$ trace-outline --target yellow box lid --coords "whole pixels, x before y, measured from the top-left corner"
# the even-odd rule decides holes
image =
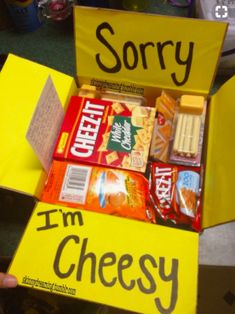
[[[75,6],[74,10],[75,26],[75,41],[77,74],[81,82],[113,89],[117,91],[141,92],[135,84],[141,87],[151,87],[184,91],[203,94],[208,94],[213,82],[227,27],[226,23],[196,19],[183,18],[133,12]]]
[[[208,132],[207,141],[206,162],[204,188],[203,215],[202,214],[203,219],[202,224],[204,228],[218,224],[227,222],[235,219],[234,202],[235,195],[234,191],[235,169],[234,165],[235,161],[235,106],[235,76],[234,76],[224,84],[211,98],[208,115]]]
[[[146,223],[124,218],[61,206],[51,205],[39,202],[36,207],[24,233],[10,267],[8,271],[18,278],[19,285],[29,288],[33,288],[70,297],[83,299],[141,313],[196,313],[198,265],[198,234],[191,232]]]
[[[0,130],[1,138],[0,161],[0,186],[11,190],[18,191],[33,196],[37,196],[40,191],[40,182],[45,182],[45,174],[35,154],[26,139],[26,133],[40,95],[49,75],[50,75],[58,92],[59,98],[63,106],[65,106],[71,94],[75,92],[76,86],[73,78],[69,76],[36,63],[10,54],[7,59],[0,74]]]

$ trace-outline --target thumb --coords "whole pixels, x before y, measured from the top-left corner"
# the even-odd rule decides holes
[[[15,276],[9,274],[1,273],[0,274],[0,288],[9,288],[16,287],[17,285],[17,280]]]

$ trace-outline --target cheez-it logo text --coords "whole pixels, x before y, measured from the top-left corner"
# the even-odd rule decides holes
[[[76,135],[75,140],[70,150],[71,154],[77,157],[81,157],[86,158],[92,156],[97,137],[102,118],[104,112],[105,106],[92,103],[90,100],[86,100],[82,113],[79,126]]]
[[[170,206],[171,202],[171,196],[172,176],[172,169],[170,168],[162,168],[156,167],[156,174],[155,172],[156,180],[156,194],[159,200],[161,205],[166,208],[168,209],[172,206]]]

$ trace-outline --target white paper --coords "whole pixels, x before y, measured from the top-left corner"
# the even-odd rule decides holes
[[[63,120],[65,113],[52,80],[50,76],[49,76],[41,94],[40,98],[38,102],[31,121],[27,132],[26,137],[36,154],[38,158],[46,172],[48,172],[50,168],[51,164],[53,151]]]

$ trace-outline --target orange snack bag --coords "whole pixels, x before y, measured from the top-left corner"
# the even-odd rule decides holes
[[[41,197],[41,201],[56,204],[61,204],[82,209],[94,211],[151,222],[155,222],[155,214],[149,206],[148,195],[149,197],[148,186],[148,181],[142,174],[123,170],[80,164],[70,162],[54,160],[52,164],[44,190]]]

